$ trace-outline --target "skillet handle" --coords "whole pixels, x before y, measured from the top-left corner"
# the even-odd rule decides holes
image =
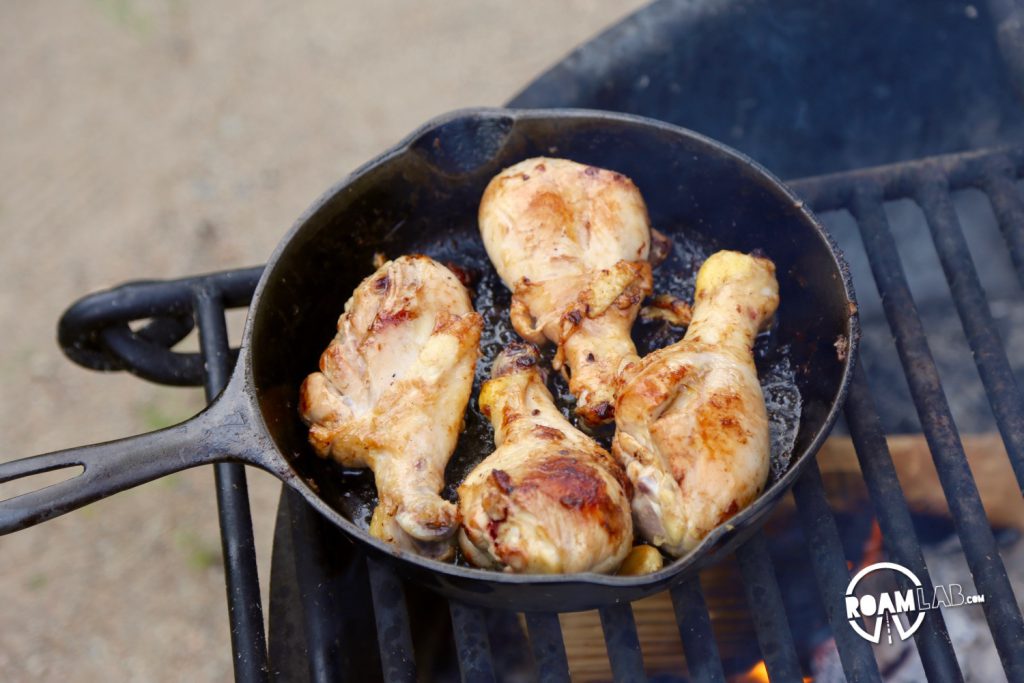
[[[109,442],[57,451],[0,464],[0,484],[63,468],[82,466],[85,471],[62,482],[0,501],[0,535],[26,528],[71,511],[107,496],[175,472],[203,464],[231,460],[260,464],[257,457],[237,452],[240,441],[239,427],[244,427],[236,414],[235,419],[224,401],[217,401],[205,411],[187,421],[165,429]]]

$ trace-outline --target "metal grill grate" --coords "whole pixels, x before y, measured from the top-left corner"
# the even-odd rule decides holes
[[[796,181],[790,184],[819,213],[847,209],[856,220],[910,389],[972,575],[985,600],[985,614],[1008,680],[1024,680],[1024,623],[978,494],[884,211],[883,201],[911,198],[922,208],[1018,482],[1024,491],[1024,406],[951,200],[951,191],[974,187],[988,195],[1020,280],[1024,286],[1024,204],[1015,184],[1024,169],[1024,148],[953,155]],[[224,387],[234,355],[228,347],[223,311],[246,305],[262,269],[252,268],[181,280],[127,285],[82,299],[63,318],[59,339],[70,357],[89,368],[128,370],[152,381],[178,385],[205,385],[208,399]],[[267,680],[269,676],[244,471],[239,465],[217,465],[217,481],[236,678],[243,681]],[[847,626],[842,599],[851,576],[817,464],[812,463],[793,491],[817,583],[847,680],[878,681],[882,679],[870,646]],[[864,371],[858,365],[846,407],[847,422],[889,556],[929,584],[928,572]],[[801,668],[764,535],[758,534],[736,552],[747,602],[751,605],[758,643],[771,680],[801,680]],[[316,599],[317,589],[331,582],[331,556],[298,556],[322,542],[315,514],[296,498],[287,500],[305,632],[311,680],[333,680],[333,668],[322,654],[339,645],[330,620],[339,618],[329,601]],[[417,679],[413,639],[403,584],[391,568],[371,560],[366,563],[381,673],[389,682]],[[726,680],[700,584],[692,580],[671,590],[671,596],[690,677],[697,682]],[[497,656],[508,643],[489,643],[486,611],[452,602],[450,616],[463,681],[494,681]],[[599,611],[611,667],[616,681],[643,680],[646,675],[631,605],[619,605]],[[567,658],[557,614],[525,614],[535,672],[542,680],[569,680]],[[934,611],[914,637],[929,680],[963,680],[942,616]],[[193,328],[199,327],[202,354],[180,354],[168,350]],[[127,323],[150,318],[145,327],[133,333]]]

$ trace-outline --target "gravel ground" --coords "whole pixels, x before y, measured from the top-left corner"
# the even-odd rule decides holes
[[[287,3],[282,1],[94,0],[87,2],[9,0],[0,5],[0,196],[0,325],[0,433],[4,440],[3,460],[149,430],[184,419],[203,405],[198,390],[160,388],[125,375],[92,373],[66,362],[54,342],[55,323],[63,309],[78,296],[131,279],[172,277],[263,262],[299,212],[331,183],[435,114],[463,106],[499,104],[567,51],[643,3],[633,0],[414,3],[409,1]],[[212,475],[204,469],[168,477],[0,541],[0,681],[226,680],[231,664]],[[262,582],[267,580],[277,483],[255,472],[250,477]]]

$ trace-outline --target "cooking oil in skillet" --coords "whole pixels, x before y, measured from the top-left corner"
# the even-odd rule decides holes
[[[423,253],[442,263],[455,265],[473,277],[473,305],[485,320],[481,341],[481,357],[477,365],[472,395],[465,416],[465,428],[446,470],[446,486],[442,495],[453,502],[457,499],[456,490],[467,474],[494,449],[492,428],[478,406],[479,388],[488,378],[493,361],[504,346],[520,339],[512,327],[508,315],[511,296],[490,263],[474,226],[472,230],[451,229],[448,233],[413,246],[403,253]],[[789,466],[800,422],[801,400],[786,346],[771,330],[759,336],[755,346],[755,360],[764,393],[771,431],[771,469],[769,484],[781,476]],[[670,293],[686,301],[692,301],[697,270],[706,258],[720,248],[704,238],[682,239],[676,234],[669,257],[654,270],[654,294]],[[341,506],[350,519],[367,529],[377,498],[371,472],[363,470],[345,470]],[[681,339],[686,329],[663,322],[638,320],[632,333],[638,350],[643,355]],[[542,351],[548,371],[548,385],[560,410],[577,427],[584,428],[573,412],[575,401],[560,373],[549,370],[554,351],[550,345]],[[586,430],[606,448],[610,446],[613,429],[609,426],[594,431]],[[387,253],[389,259],[400,255]],[[460,552],[457,562],[463,563]]]

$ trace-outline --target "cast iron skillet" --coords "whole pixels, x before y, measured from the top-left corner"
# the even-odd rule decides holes
[[[475,109],[456,112],[436,119],[329,190],[298,221],[270,259],[253,297],[237,365],[226,389],[208,409],[184,423],[149,434],[32,457],[0,465],[0,482],[75,465],[84,465],[84,472],[64,482],[0,502],[0,534],[31,526],[108,495],[185,468],[220,461],[236,461],[263,468],[299,492],[315,509],[376,555],[393,561],[400,573],[450,597],[484,605],[517,610],[578,610],[642,598],[681,581],[736,547],[757,528],[815,454],[833,424],[846,394],[858,333],[854,296],[846,266],[833,241],[804,205],[773,176],[742,154],[690,131],[648,119],[596,111]],[[396,257],[431,239],[453,252],[480,249],[475,218],[480,196],[489,179],[506,166],[535,155],[560,156],[621,172],[634,179],[647,200],[653,226],[679,239],[703,235],[723,247],[745,251],[762,250],[776,263],[782,300],[774,334],[788,344],[804,406],[791,462],[757,501],[711,533],[696,550],[653,574],[636,578],[584,574],[547,576],[514,575],[437,562],[402,552],[368,535],[338,491],[338,468],[313,456],[295,409],[298,386],[332,336],[338,314],[355,286],[372,271],[372,256],[377,250]]]

